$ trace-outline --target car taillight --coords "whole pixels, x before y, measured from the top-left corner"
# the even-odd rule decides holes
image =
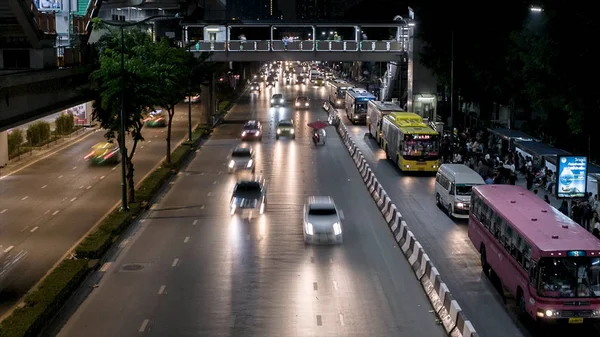
[[[114,155],[114,152],[112,152],[104,156],[104,160],[108,159]]]
[[[161,118],[159,118],[155,121],[158,122],[160,121],[163,120],[162,116]]]
[[[90,153],[84,157],[84,159],[88,159],[94,155],[94,152],[92,152]]]

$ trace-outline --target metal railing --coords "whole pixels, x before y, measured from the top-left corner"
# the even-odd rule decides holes
[[[401,52],[405,51],[405,44],[396,40],[384,41],[378,41],[370,40],[358,41],[352,40],[336,41],[316,40],[290,41],[287,44],[279,40],[231,40],[229,41],[199,41],[195,44],[195,48],[191,48],[192,51],[203,52],[223,52],[227,51],[231,52],[274,51],[293,51],[308,52],[312,51],[321,52]]]

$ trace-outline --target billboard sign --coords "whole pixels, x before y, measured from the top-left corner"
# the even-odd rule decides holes
[[[70,108],[64,111],[64,112],[68,114],[72,114],[74,116],[74,120],[76,125],[85,125],[89,124],[87,111],[86,106],[87,108],[87,104],[84,103]]]
[[[581,198],[586,196],[587,188],[587,180],[588,158],[585,156],[558,156],[558,164],[557,171],[558,177],[556,186],[557,190],[557,198]]]
[[[58,11],[62,10],[62,4],[63,0],[34,0],[34,2],[39,11]]]

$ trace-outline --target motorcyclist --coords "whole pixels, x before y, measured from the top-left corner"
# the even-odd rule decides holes
[[[318,145],[320,141],[320,137],[319,130],[315,128],[313,128],[312,133],[313,131],[312,139],[316,147]]]

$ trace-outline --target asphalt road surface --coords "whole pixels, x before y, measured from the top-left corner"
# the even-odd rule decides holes
[[[19,264],[6,275],[2,275],[3,288],[0,293],[0,316],[6,312],[105,214],[120,198],[120,165],[92,166],[83,159],[93,145],[104,140],[104,131],[96,131],[68,147],[63,149],[27,166],[11,175],[0,178],[0,255],[11,254],[26,254]],[[166,128],[146,128],[143,133],[146,141],[139,144],[134,159],[136,181],[140,181],[164,157],[166,150]],[[187,136],[187,103],[178,107],[172,127],[174,145]],[[192,110],[192,118],[194,125],[200,121],[203,109],[197,104]]]
[[[453,220],[442,210],[436,206],[434,194],[435,184],[435,175],[407,174],[400,171],[391,160],[386,160],[385,152],[367,134],[368,130],[365,126],[351,124],[345,116],[345,110],[338,109],[351,135],[380,182],[405,219],[411,230],[422,245],[439,271],[444,281],[474,326],[480,336],[490,337],[547,336],[563,336],[575,333],[579,336],[598,336],[598,332],[593,332],[594,328],[569,326],[563,327],[552,327],[538,331],[532,321],[520,319],[516,313],[514,299],[509,298],[505,304],[498,282],[492,281],[482,273],[479,255],[468,237],[466,220]]]
[[[313,147],[306,123],[327,117],[320,107],[325,94],[324,89],[308,87],[301,89],[279,87],[246,97],[232,110],[227,123],[219,127],[195,155],[190,164],[175,180],[164,196],[121,244],[122,250],[93,277],[97,284],[58,334],[62,337],[137,336],[391,336],[444,336],[443,328],[435,322],[435,317],[421,287],[393,238],[335,130],[329,127],[326,146],[317,148]],[[238,144],[243,122],[256,117],[264,123],[264,139],[251,145],[257,150],[257,172],[268,181],[268,203],[265,214],[249,217],[229,216],[229,201],[237,176],[227,174],[228,153]],[[331,195],[343,213],[344,244],[335,246],[304,245],[302,231],[302,211],[305,200],[310,195]],[[277,120],[295,118],[297,138],[274,140]],[[302,91],[314,99],[309,110],[290,109],[291,100]],[[268,101],[272,92],[283,92],[288,101],[286,108],[270,110]]]

